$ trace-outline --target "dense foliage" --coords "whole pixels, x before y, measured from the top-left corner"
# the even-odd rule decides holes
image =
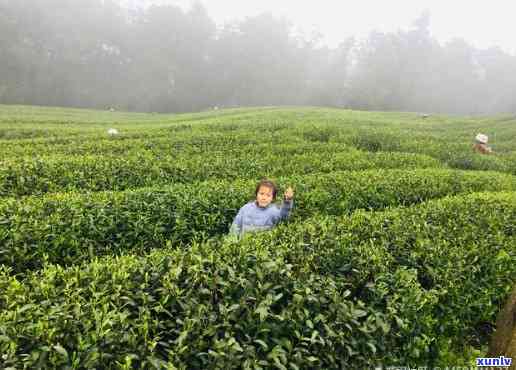
[[[254,109],[172,116],[88,112],[21,107],[0,107],[1,156],[0,180],[0,368],[141,368],[196,369],[242,368],[313,369],[370,368],[377,366],[434,366],[471,365],[475,356],[484,354],[500,306],[516,280],[516,177],[514,121],[435,117],[423,122],[411,114],[371,113],[316,109]],[[273,176],[282,190],[291,185],[295,190],[295,206],[291,219],[268,232],[247,236],[240,242],[224,237],[239,207],[253,199],[255,182],[262,176]],[[489,132],[496,155],[483,157],[471,151],[470,133]],[[118,127],[120,135],[108,138],[108,127]]]

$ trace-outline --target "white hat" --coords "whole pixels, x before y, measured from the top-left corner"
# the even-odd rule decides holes
[[[488,136],[480,133],[476,135],[475,140],[480,143],[485,144],[487,144],[488,140]]]
[[[111,129],[108,129],[107,133],[112,136],[115,135],[119,134],[118,133],[118,130],[114,128],[109,128]]]

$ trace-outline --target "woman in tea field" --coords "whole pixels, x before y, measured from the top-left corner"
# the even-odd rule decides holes
[[[474,151],[481,154],[491,154],[493,153],[491,148],[487,146],[488,138],[488,136],[484,134],[479,133],[475,138],[475,143],[473,147]]]

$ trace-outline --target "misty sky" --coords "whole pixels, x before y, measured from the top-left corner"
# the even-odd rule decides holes
[[[371,30],[392,31],[399,29],[407,29],[423,10],[428,9],[431,15],[431,31],[433,36],[443,42],[455,37],[463,38],[477,48],[487,48],[495,45],[512,54],[516,54],[516,23],[513,18],[516,13],[516,2],[509,0],[498,0],[484,1],[480,0],[466,1],[434,0],[394,0],[324,1],[274,0],[201,0],[211,17],[220,24],[230,20],[269,11],[275,14],[285,16],[308,35],[314,27],[323,34],[328,45],[335,46],[349,36],[365,37]],[[131,0],[135,2],[169,3],[188,8],[193,0]]]

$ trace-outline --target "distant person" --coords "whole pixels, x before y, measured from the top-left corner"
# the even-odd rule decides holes
[[[112,137],[115,136],[116,136],[120,133],[119,132],[117,129],[113,128],[109,128],[107,131],[108,135]]]
[[[271,229],[281,221],[288,218],[293,207],[293,199],[294,193],[291,187],[287,188],[284,194],[284,198],[281,207],[272,202],[276,200],[277,190],[276,185],[271,180],[263,179],[257,185],[255,191],[256,199],[246,204],[240,209],[233,222],[230,229],[230,236],[235,237],[239,240],[247,233],[267,230]]]
[[[475,143],[473,147],[474,151],[475,151],[481,154],[491,154],[493,153],[491,148],[487,146],[488,138],[488,136],[484,134],[479,133],[475,138]]]

